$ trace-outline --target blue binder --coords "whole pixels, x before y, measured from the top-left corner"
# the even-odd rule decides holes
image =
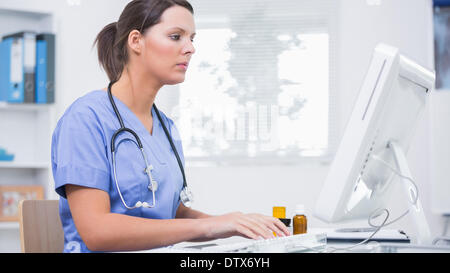
[[[5,50],[6,62],[8,72],[4,75],[7,77],[1,77],[5,80],[6,92],[6,101],[14,103],[20,103],[24,101],[24,91],[22,59],[23,59],[23,52],[22,39],[18,38],[14,38],[4,38],[3,43],[6,43]]]
[[[1,41],[0,44],[0,101],[7,101],[8,92],[9,88],[10,70],[10,52],[11,44],[7,41]]]
[[[40,34],[37,36],[36,49],[36,103],[54,103],[54,93],[55,65],[55,38],[54,34]]]

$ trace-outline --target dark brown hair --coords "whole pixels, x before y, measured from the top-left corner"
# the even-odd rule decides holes
[[[113,82],[117,81],[120,77],[124,67],[128,60],[127,42],[129,33],[134,30],[138,30],[143,34],[150,27],[159,23],[162,15],[165,10],[176,5],[187,8],[193,14],[193,8],[190,3],[185,0],[134,0],[126,5],[119,18],[118,22],[110,23],[103,28],[97,36],[94,45],[97,44],[98,56],[99,62],[108,75],[109,80]]]

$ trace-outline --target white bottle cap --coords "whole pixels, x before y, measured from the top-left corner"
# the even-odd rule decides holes
[[[304,215],[305,213],[304,205],[302,204],[297,204],[296,207],[295,211],[296,215]]]

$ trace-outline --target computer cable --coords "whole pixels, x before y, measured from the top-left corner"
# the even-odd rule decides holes
[[[437,245],[439,242],[444,241],[448,244],[450,244],[450,236],[447,236],[448,223],[449,223],[450,216],[448,215],[444,215],[446,218],[442,234],[441,236],[435,238],[432,242],[433,245]]]
[[[323,252],[330,253],[341,250],[345,251],[349,251],[353,248],[361,245],[364,244],[374,237],[378,232],[381,228],[385,226],[385,224],[389,217],[389,211],[386,209],[380,209],[386,212],[386,216],[383,221],[381,225],[377,226],[373,233],[367,238],[360,242],[356,244],[346,247],[338,248],[340,247],[330,247],[323,251],[320,252]],[[379,212],[381,210],[376,210],[369,216],[368,221],[370,226],[374,227],[370,222],[372,218],[380,216],[378,213],[375,217],[374,214]]]
[[[413,179],[402,174],[393,167],[388,163],[379,157],[375,155],[372,155],[372,158],[378,161],[384,165],[388,168],[398,176],[407,180],[414,186],[414,192],[410,192],[412,202],[411,203],[412,205],[416,205],[419,197],[419,193],[417,185]],[[398,221],[399,220],[409,213],[409,209],[402,214],[398,217],[390,222],[384,224],[384,226],[387,226]],[[370,218],[369,218],[369,225],[373,227],[378,227],[370,223]],[[374,216],[375,219],[378,216]]]
[[[398,221],[409,213],[409,209],[407,210],[398,217],[392,221],[388,222],[387,221],[390,215],[389,210],[385,208],[381,208],[376,210],[369,215],[368,219],[368,223],[370,226],[375,228],[374,232],[370,236],[364,240],[356,244],[346,247],[339,248],[335,247],[331,247],[323,252],[327,252],[329,253],[341,250],[348,251],[353,248],[360,245],[364,244],[374,237],[378,231],[385,227]],[[413,179],[402,174],[393,167],[388,163],[382,159],[375,155],[370,156],[376,160],[380,162],[391,170],[396,175],[409,181],[415,188],[415,192],[410,192],[412,204],[415,205],[417,204],[419,193],[417,185]],[[372,223],[372,219],[379,217],[385,211],[386,216],[380,225],[376,225]]]
[[[446,236],[439,236],[441,237],[437,237],[432,241],[432,245],[436,245],[439,243],[437,242],[445,241],[448,245],[450,242],[450,237]]]
[[[419,193],[417,185],[413,179],[402,174],[393,167],[388,163],[376,155],[372,155],[371,157],[376,160],[378,161],[387,167],[393,172],[400,177],[405,179],[409,181],[414,186],[415,190],[415,195],[413,199],[414,199],[412,203],[414,205],[418,204],[417,203]]]
[[[448,227],[450,216],[450,215],[446,214],[448,215],[445,215],[446,219],[443,231],[442,236],[446,236],[448,232],[447,229],[448,231]]]

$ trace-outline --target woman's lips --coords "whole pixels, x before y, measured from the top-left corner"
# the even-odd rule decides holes
[[[188,64],[186,63],[180,63],[182,64],[177,64],[177,67],[179,67],[185,70],[187,70]]]

